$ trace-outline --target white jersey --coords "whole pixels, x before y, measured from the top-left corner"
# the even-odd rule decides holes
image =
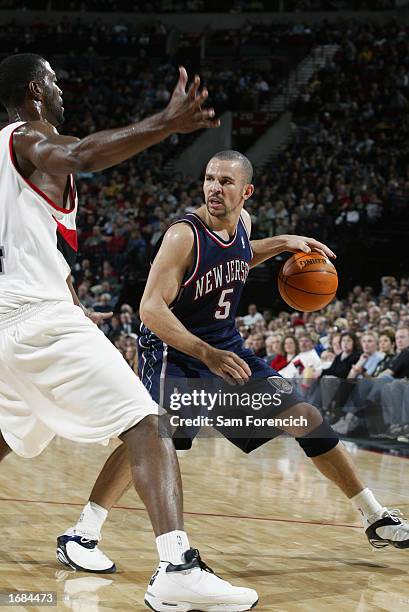
[[[15,122],[0,130],[0,316],[24,305],[47,301],[63,301],[72,303],[72,297],[66,282],[75,259],[77,248],[77,237],[75,221],[78,201],[72,174],[68,178],[68,187],[67,208],[63,208],[63,203],[55,203],[33,183],[21,175],[16,164],[13,151],[13,132],[25,122]]]

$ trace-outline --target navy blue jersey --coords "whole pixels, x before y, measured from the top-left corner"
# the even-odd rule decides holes
[[[192,229],[194,236],[194,258],[192,266],[183,279],[180,291],[170,308],[175,315],[189,331],[211,345],[218,348],[227,349],[242,339],[235,326],[235,319],[243,288],[247,278],[252,257],[252,251],[248,235],[243,220],[240,218],[235,234],[228,241],[224,240],[213,231],[194,213],[189,213],[175,223],[188,223]],[[163,344],[149,329],[141,325],[140,347],[145,348],[157,346]],[[163,239],[163,235],[156,246],[153,258],[159,249]]]
[[[247,363],[251,371],[250,381],[239,389],[245,394],[257,397],[274,397],[278,391],[281,402],[267,407],[259,416],[270,418],[304,401],[288,382],[252,351],[244,347],[243,340],[235,326],[235,318],[252,257],[252,251],[244,223],[241,218],[234,236],[226,242],[214,232],[194,213],[190,213],[175,223],[185,222],[191,226],[194,237],[194,257],[192,266],[183,279],[180,291],[171,308],[188,330],[214,347],[232,351]],[[205,364],[166,345],[147,328],[141,324],[139,343],[139,374],[142,382],[154,400],[164,409],[174,415],[176,410],[184,418],[209,416],[209,410],[203,403],[197,407],[183,406],[179,409],[172,406],[172,398],[185,392],[221,389],[226,387],[223,381],[209,370]],[[220,427],[216,420],[214,426],[228,439],[247,454],[277,436],[281,431],[270,426],[261,430],[258,426]],[[182,425],[177,427],[174,436],[175,448],[188,449],[202,425]],[[236,418],[239,411],[246,423],[247,415],[254,416],[255,409],[239,399],[239,403],[227,413],[225,404],[216,407],[224,417]],[[160,247],[162,236],[154,252],[154,257]],[[228,386],[229,395],[233,387]]]

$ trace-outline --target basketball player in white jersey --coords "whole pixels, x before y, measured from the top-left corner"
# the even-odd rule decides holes
[[[119,163],[176,132],[190,132],[202,128],[219,126],[212,109],[201,109],[207,97],[207,90],[199,91],[200,81],[197,76],[186,94],[187,74],[183,68],[168,106],[161,112],[138,123],[121,128],[96,133],[81,140],[59,135],[56,127],[63,122],[62,92],[48,62],[35,54],[19,54],[5,59],[0,65],[0,99],[8,111],[10,122],[0,133],[0,400],[1,458],[11,449],[23,457],[33,457],[42,452],[56,434],[77,442],[103,442],[118,436],[126,445],[135,487],[146,506],[155,532],[160,564],[148,587],[145,602],[155,610],[245,611],[257,604],[257,593],[251,589],[235,587],[215,576],[201,560],[198,551],[191,548],[183,526],[182,489],[178,462],[172,442],[158,436],[158,408],[117,350],[74,302],[78,301],[70,286],[70,264],[77,248],[75,225],[77,202],[73,174],[78,171],[96,172]],[[66,541],[67,550],[80,544],[74,537]]]

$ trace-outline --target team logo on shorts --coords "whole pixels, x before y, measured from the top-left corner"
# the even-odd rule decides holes
[[[286,380],[283,377],[279,376],[272,376],[267,379],[273,387],[275,387],[279,392],[287,394],[291,394],[293,391],[293,386]]]

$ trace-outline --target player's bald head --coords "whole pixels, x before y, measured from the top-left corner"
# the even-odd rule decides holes
[[[237,164],[240,168],[245,184],[251,184],[253,177],[253,167],[250,161],[246,156],[239,152],[234,150],[225,150],[217,153],[212,157],[209,163],[214,160],[218,160],[230,162]]]

